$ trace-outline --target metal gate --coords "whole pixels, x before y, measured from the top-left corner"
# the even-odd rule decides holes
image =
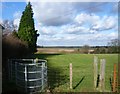
[[[47,86],[47,66],[46,62],[47,62],[46,60],[36,59],[9,59],[8,61],[9,75],[9,79],[17,85],[19,89],[20,89],[26,92],[26,93],[30,93],[43,92]]]

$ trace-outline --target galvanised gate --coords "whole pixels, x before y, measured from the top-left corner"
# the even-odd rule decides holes
[[[10,81],[14,82],[17,86],[20,89],[26,92],[27,93],[31,93],[42,92],[46,89],[47,85],[47,63],[46,65],[47,61],[46,60],[36,59],[9,59],[8,62],[9,73],[9,77]]]

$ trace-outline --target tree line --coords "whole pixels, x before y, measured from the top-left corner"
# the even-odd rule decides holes
[[[101,54],[107,53],[105,54],[110,53],[119,53],[120,51],[120,40],[118,39],[113,39],[111,40],[107,43],[107,46],[97,46],[91,47],[88,45],[84,45],[82,48],[82,52],[84,53],[88,53],[90,49],[91,51],[91,49],[95,51],[92,53]]]

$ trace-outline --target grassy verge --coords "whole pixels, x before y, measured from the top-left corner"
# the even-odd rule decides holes
[[[94,55],[92,54],[36,54],[31,57],[35,58],[46,59],[49,61],[47,62],[48,68],[48,82],[50,89],[54,92],[72,92],[94,92],[93,79],[93,63]],[[112,73],[113,69],[113,67],[114,63],[118,63],[118,55],[116,54],[97,54],[98,58],[101,59],[103,58],[106,59],[106,63],[105,78],[105,91],[110,92],[111,90],[110,81],[110,77]],[[69,89],[69,64],[72,63],[73,67],[73,90]]]

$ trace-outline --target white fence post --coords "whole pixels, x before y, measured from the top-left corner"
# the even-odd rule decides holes
[[[46,63],[42,62],[42,90],[44,90],[44,70],[45,64]]]
[[[97,82],[98,70],[98,59],[95,55],[94,57],[94,66],[93,64],[94,70],[94,86],[96,89]]]
[[[70,63],[70,89],[72,89],[72,63]]]
[[[27,93],[27,65],[25,65],[25,89]]]
[[[100,81],[99,85],[100,91],[104,92],[105,88],[105,63],[106,63],[105,59],[101,59],[100,62]]]

